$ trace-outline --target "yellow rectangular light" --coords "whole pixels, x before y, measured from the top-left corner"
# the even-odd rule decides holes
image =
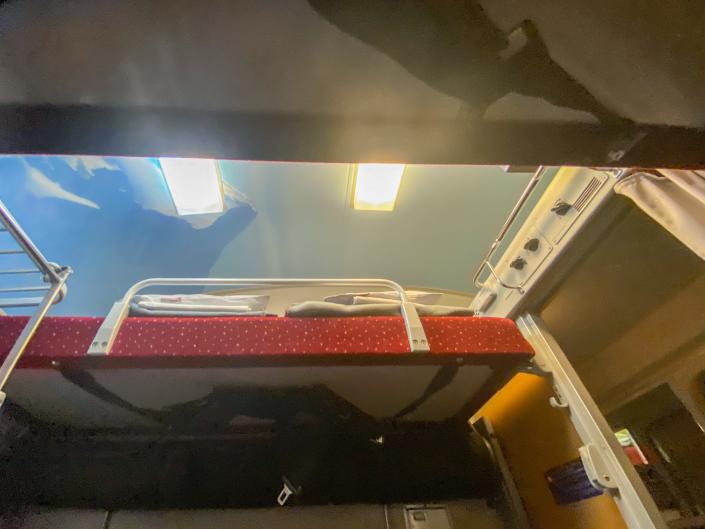
[[[217,161],[212,159],[172,158],[160,158],[159,162],[166,182],[172,197],[174,204],[179,215],[191,215],[223,212],[224,204],[220,174]]]
[[[365,163],[355,165],[354,172],[353,208],[358,210],[379,211],[393,211],[406,164],[371,164]]]

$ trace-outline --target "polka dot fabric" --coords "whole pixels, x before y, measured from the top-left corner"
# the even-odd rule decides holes
[[[151,359],[160,358],[168,365],[168,358],[189,358],[194,359],[240,357],[284,357],[291,358],[326,355],[330,361],[352,359],[354,355],[410,355],[409,347],[402,318],[390,317],[330,318],[242,317],[176,318],[127,318],[110,353],[111,358]],[[471,355],[518,360],[528,358],[533,354],[530,346],[520,334],[513,321],[499,318],[469,317],[423,317],[422,321],[430,343],[431,355]],[[49,317],[44,320],[23,356],[20,367],[42,367],[56,361],[80,360],[84,356],[103,319],[98,318],[77,317]],[[26,317],[0,317],[0,359],[5,357],[27,321]]]

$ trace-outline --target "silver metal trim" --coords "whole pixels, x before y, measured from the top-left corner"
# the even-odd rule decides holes
[[[31,307],[40,305],[44,299],[43,297],[24,297],[22,298],[12,298],[0,299],[0,308],[12,308]]]
[[[530,180],[513,208],[504,224],[490,248],[483,258],[482,262],[476,271],[473,277],[473,284],[479,288],[484,287],[484,281],[479,283],[479,279],[485,267],[488,267],[491,273],[499,283],[506,288],[522,290],[519,286],[510,286],[503,283],[496,275],[491,265],[490,260],[511,227],[519,213],[544,174],[547,169],[543,166],[539,166]]]
[[[592,445],[591,450],[600,454],[605,471],[602,477],[605,483],[611,483],[613,488],[606,488],[605,492],[611,495],[619,508],[628,526],[633,529],[667,529],[667,525],[661,516],[657,507],[633,466],[628,459],[603,415],[560,347],[539,318],[529,314],[524,314],[517,319],[517,327],[535,350],[534,362],[540,370],[552,376],[553,383],[560,393],[560,401],[566,405],[566,409],[580,437],[586,445]]]
[[[33,262],[43,273],[48,278],[50,283],[58,283],[62,277],[58,267],[48,262],[7,209],[4,204],[0,201],[0,221],[21,247],[23,251],[22,253],[26,253]]]
[[[37,291],[46,291],[50,289],[50,286],[44,285],[39,286],[28,286],[20,287],[4,288],[0,288],[0,293],[24,292]]]
[[[4,275],[25,274],[29,274],[42,273],[42,271],[37,269],[7,269],[5,270],[0,270],[0,275]]]
[[[104,355],[109,354],[122,324],[129,312],[130,301],[140,291],[148,287],[159,286],[247,286],[269,285],[298,286],[304,285],[313,286],[376,286],[388,288],[397,292],[400,299],[400,311],[403,318],[411,351],[415,353],[421,353],[430,351],[427,338],[414,304],[408,300],[403,288],[396,282],[384,279],[306,279],[296,278],[290,279],[276,278],[272,279],[252,278],[154,278],[141,281],[130,287],[121,300],[115,303],[99,329],[88,351],[88,355]]]

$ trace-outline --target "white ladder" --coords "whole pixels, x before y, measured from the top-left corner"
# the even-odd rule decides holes
[[[48,261],[32,242],[0,200],[0,282],[7,276],[28,275],[38,274],[42,281],[40,285],[0,287],[0,309],[24,307],[37,307],[21,332],[7,356],[0,366],[0,406],[2,406],[6,396],[3,390],[11,374],[32,337],[51,305],[60,301],[66,294],[66,281],[72,270],[68,267],[62,267]],[[5,266],[6,256],[24,255],[28,258],[29,266],[20,268],[9,268]],[[27,296],[21,294],[40,292],[44,295]]]

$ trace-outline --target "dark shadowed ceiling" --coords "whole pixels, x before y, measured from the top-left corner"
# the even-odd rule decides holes
[[[400,3],[389,0],[207,0],[96,1],[14,0],[0,3],[0,98],[3,127],[0,131],[0,149],[6,152],[81,152],[97,154],[200,154],[231,158],[287,159],[443,161],[614,164],[622,161],[677,160],[678,145],[685,164],[703,158],[688,153],[703,139],[694,131],[658,128],[665,125],[692,128],[705,126],[705,8],[697,2],[642,3],[637,0],[604,1],[474,0],[412,0]]]

